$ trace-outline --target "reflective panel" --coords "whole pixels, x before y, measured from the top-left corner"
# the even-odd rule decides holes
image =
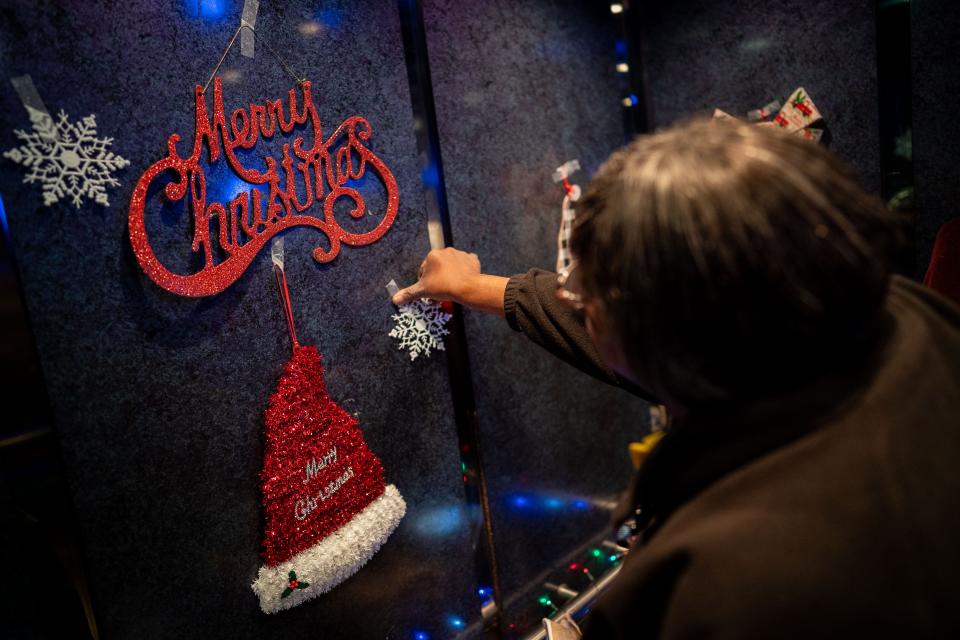
[[[454,246],[478,253],[486,273],[510,275],[532,267],[555,268],[563,189],[551,180],[555,168],[576,157],[584,170],[571,178],[580,185],[623,140],[612,16],[608,7],[593,3],[540,1],[519,3],[503,1],[477,3],[431,0],[423,4]],[[646,403],[580,374],[513,332],[502,319],[467,313],[466,324],[476,392],[482,458],[488,479],[496,558],[505,606],[504,625],[512,636],[554,610],[539,601],[551,569],[565,567],[584,545],[609,530],[609,513],[630,476],[627,443],[644,432]]]
[[[444,354],[411,362],[388,335],[394,310],[383,287],[391,278],[404,279],[415,273],[428,241],[396,2],[381,1],[259,3],[257,55],[252,61],[233,48],[221,68],[227,110],[286,97],[292,83],[265,45],[275,48],[294,69],[311,81],[325,136],[349,115],[362,114],[374,127],[370,145],[396,176],[402,198],[396,222],[381,241],[366,247],[344,247],[336,261],[319,266],[310,253],[324,238],[303,228],[285,234],[285,258],[299,340],[320,348],[330,395],[358,419],[367,442],[408,504],[408,513],[388,542],[359,573],[323,597],[273,616],[262,614],[251,586],[261,562],[262,517],[258,505],[264,411],[290,347],[267,249],[225,293],[204,299],[179,298],[160,289],[142,274],[127,239],[127,210],[135,180],[165,152],[168,134],[179,131],[183,150],[194,137],[194,84],[205,82],[239,23],[242,1],[132,2],[15,2],[0,21],[4,77],[30,73],[49,110],[65,110],[74,121],[95,113],[99,135],[114,138],[112,150],[130,161],[109,193],[111,206],[42,205],[39,185],[23,185],[21,166],[0,159],[0,184],[28,307],[52,401],[85,550],[93,600],[101,634],[117,638],[266,638],[315,636],[349,638],[445,638],[478,634],[481,602],[473,572],[480,514],[466,505]],[[148,193],[152,248],[173,270],[197,270],[190,248],[193,229],[184,203],[166,204],[158,188]],[[14,129],[30,128],[29,118],[9,85],[0,94],[0,150],[17,146]],[[249,187],[219,161],[207,173],[209,201],[224,202]],[[280,159],[291,136],[277,135],[241,156],[248,166],[263,165],[265,155]],[[352,182],[372,210],[383,211],[383,188],[375,178]]]

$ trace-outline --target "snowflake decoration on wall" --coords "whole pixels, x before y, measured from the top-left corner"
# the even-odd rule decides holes
[[[433,349],[444,350],[442,336],[450,334],[445,326],[452,316],[444,312],[438,303],[424,299],[419,299],[399,307],[399,313],[391,317],[397,323],[388,335],[399,340],[398,350],[408,349],[411,361],[415,360],[421,353],[428,357]]]
[[[48,113],[27,106],[34,131],[15,130],[16,137],[25,142],[23,146],[4,152],[4,156],[28,168],[24,183],[42,182],[44,205],[51,205],[68,196],[77,208],[81,206],[84,197],[91,198],[96,202],[105,206],[110,206],[105,187],[120,185],[111,172],[129,165],[129,161],[106,149],[113,143],[113,138],[97,138],[96,119],[92,114],[75,123],[70,122],[66,113],[62,110],[55,121]]]

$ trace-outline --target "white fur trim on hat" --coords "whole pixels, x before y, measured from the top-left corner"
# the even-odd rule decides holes
[[[371,503],[344,525],[306,550],[275,566],[262,566],[252,588],[259,598],[262,610],[266,613],[273,613],[293,607],[330,590],[358,571],[379,549],[389,537],[405,514],[406,508],[404,500],[394,485],[387,485],[383,494]],[[296,571],[297,581],[309,583],[308,587],[294,590],[285,598],[280,597],[290,582],[289,571]]]

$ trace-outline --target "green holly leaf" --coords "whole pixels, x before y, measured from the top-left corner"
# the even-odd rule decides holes
[[[289,596],[293,591],[294,590],[289,587],[285,588],[281,595],[281,598],[285,598]]]
[[[306,582],[298,582],[298,589],[304,589],[310,586],[310,583]]]
[[[297,577],[295,571],[293,571],[291,570],[288,575],[289,575],[289,579],[294,580],[296,580]]]

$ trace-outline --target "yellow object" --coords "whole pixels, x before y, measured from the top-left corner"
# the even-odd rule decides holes
[[[651,433],[643,438],[640,442],[635,442],[629,443],[628,449],[633,467],[638,470],[657,444],[665,434],[664,430]]]

